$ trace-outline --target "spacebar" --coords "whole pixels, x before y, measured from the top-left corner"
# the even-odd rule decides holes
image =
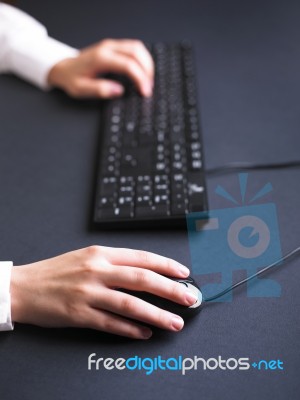
[[[169,215],[169,206],[167,205],[158,205],[156,206],[140,206],[136,207],[135,213],[136,217],[147,217],[160,216],[164,216]]]

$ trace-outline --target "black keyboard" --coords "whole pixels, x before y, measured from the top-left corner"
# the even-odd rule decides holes
[[[203,160],[203,150],[197,105],[197,91],[192,47],[185,44],[176,44],[168,45],[159,42],[150,48],[155,64],[155,84],[152,98],[142,98],[131,83],[124,78],[118,77],[126,87],[125,95],[121,98],[110,100],[104,104],[102,111],[100,138],[101,143],[99,152],[94,215],[94,222],[104,227],[129,228],[137,226],[148,227],[153,226],[157,227],[177,225],[186,226],[186,213],[207,210],[207,202]]]

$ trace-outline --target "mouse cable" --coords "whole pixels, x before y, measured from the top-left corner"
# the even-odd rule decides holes
[[[223,165],[206,169],[205,168],[205,173],[210,174],[208,175],[230,173],[235,171],[252,170],[276,169],[280,169],[295,168],[300,167],[300,160],[294,160],[285,162],[263,163],[256,163],[258,164],[246,162],[233,162]]]
[[[290,252],[273,263],[265,267],[256,273],[245,279],[236,283],[222,291],[218,293],[217,294],[207,298],[203,298],[204,302],[209,302],[217,299],[234,290],[234,289],[247,282],[267,271],[276,266],[282,262],[284,262],[290,258],[298,253],[300,253],[300,246]]]

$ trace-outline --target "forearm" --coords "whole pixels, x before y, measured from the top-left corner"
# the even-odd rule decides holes
[[[48,36],[46,28],[33,18],[21,11],[13,7],[0,3],[0,72],[4,72],[13,73],[39,87],[45,89],[49,88],[48,81],[48,74],[52,67],[59,62],[64,59],[77,56],[78,50],[59,42]]]

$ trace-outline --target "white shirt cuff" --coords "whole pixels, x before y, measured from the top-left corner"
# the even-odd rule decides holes
[[[11,72],[43,89],[49,89],[50,87],[47,81],[48,75],[53,66],[64,59],[78,56],[79,51],[50,37],[41,35],[40,37],[26,36],[22,39],[18,38],[18,40],[11,44],[9,59],[10,72]]]
[[[64,59],[77,56],[79,51],[48,36],[46,28],[33,18],[22,11],[13,7],[0,2],[0,72],[11,72],[43,89],[48,89],[49,87],[47,80],[50,69],[57,63]]]
[[[12,262],[0,262],[0,331],[4,331],[13,330],[14,326],[11,317],[11,303],[10,288],[11,272],[13,264]]]

